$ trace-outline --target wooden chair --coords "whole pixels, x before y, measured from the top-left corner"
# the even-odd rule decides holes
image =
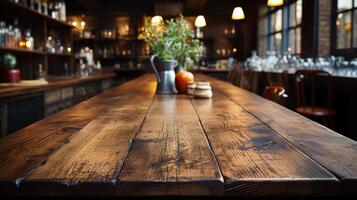
[[[257,93],[258,79],[258,74],[252,70],[247,70],[242,68],[238,66],[237,66],[230,70],[230,71],[227,76],[227,81],[231,82],[232,84],[247,90]]]
[[[314,119],[321,120],[324,125],[330,128],[334,128],[332,117],[335,115],[335,111],[331,108],[332,96],[332,76],[328,72],[320,70],[298,70],[295,74],[295,82],[296,90],[297,106],[296,111],[301,114],[307,117]],[[320,93],[316,96],[317,87],[316,86],[316,81],[319,80],[321,86],[326,86],[323,88],[327,90],[324,95]],[[320,101],[317,101],[317,97],[321,97]]]
[[[285,93],[285,89],[283,87],[277,86],[269,86],[265,88],[263,95],[264,97],[281,105],[284,105],[286,100],[288,97],[289,96]]]
[[[272,87],[279,86],[284,88],[286,94],[290,92],[289,87],[288,75],[288,71],[286,70],[284,70],[284,71],[276,73],[274,72],[267,72],[267,80],[270,87]]]
[[[240,82],[236,84],[238,85],[242,88],[252,92],[257,93],[258,85],[258,73],[252,70],[245,70],[241,72],[241,77],[239,81]]]

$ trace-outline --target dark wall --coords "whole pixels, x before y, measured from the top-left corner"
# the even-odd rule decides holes
[[[238,39],[234,45],[238,51],[238,59],[243,60],[247,58],[252,50],[257,49],[257,16],[258,10],[257,3],[252,1],[222,0],[187,0],[177,1],[131,0],[124,0],[120,1],[110,0],[103,1],[95,0],[66,0],[68,15],[74,15],[83,14],[96,16],[103,15],[155,15],[155,3],[161,3],[163,2],[168,3],[173,2],[173,5],[178,2],[183,4],[183,14],[186,16],[195,16],[202,13],[207,19],[208,26],[217,26],[217,23],[210,24],[209,19],[216,18],[222,20],[222,24],[227,22],[236,24],[238,32]],[[243,7],[247,19],[240,21],[233,21],[230,17],[235,6],[239,6]]]

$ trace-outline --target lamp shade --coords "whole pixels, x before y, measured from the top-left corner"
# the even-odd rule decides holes
[[[267,2],[267,6],[272,7],[281,6],[285,3],[284,2],[283,0],[268,0]]]
[[[245,15],[243,10],[242,7],[235,7],[232,14],[232,19],[235,20],[241,20],[245,19]]]
[[[205,27],[206,25],[206,21],[203,15],[198,15],[196,18],[195,22],[195,26],[198,27]]]
[[[162,16],[157,15],[153,17],[152,16],[151,23],[151,24],[155,26],[160,25],[163,21],[163,20]]]

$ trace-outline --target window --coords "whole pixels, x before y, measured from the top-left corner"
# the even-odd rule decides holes
[[[355,23],[357,23],[357,0],[337,0],[336,19],[336,49],[346,49],[357,48],[357,26],[354,26]]]
[[[285,2],[284,6],[279,8],[262,8],[260,12],[259,27],[259,32],[263,32],[258,37],[259,52],[262,53],[268,50],[272,50],[277,52],[279,54],[289,51],[294,54],[301,54],[301,33],[302,11],[302,0],[291,0]]]

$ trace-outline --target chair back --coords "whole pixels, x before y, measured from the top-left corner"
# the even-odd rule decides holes
[[[258,73],[252,70],[244,70],[240,72],[242,73],[241,74],[240,79],[237,79],[238,82],[235,84],[242,88],[252,92],[257,93],[258,85]]]
[[[263,95],[264,97],[281,105],[284,105],[287,98],[288,97],[286,93],[284,88],[279,86],[269,86],[265,88]]]
[[[328,72],[321,70],[298,70],[295,74],[295,80],[297,107],[304,106],[309,106],[313,108],[324,102],[326,104],[325,107],[331,108],[332,88],[332,76]],[[327,90],[327,94],[323,95],[320,93],[318,93],[318,96],[316,92],[318,88],[322,88]],[[321,101],[317,101],[317,96]]]
[[[288,72],[289,71],[285,70],[283,71],[278,73],[272,72],[268,72],[266,73],[267,75],[268,84],[270,87],[279,86],[284,88],[286,93],[289,93],[290,89],[289,91],[288,73]]]
[[[252,70],[247,70],[242,68],[238,66],[236,66],[228,73],[227,77],[227,81],[237,86],[242,88],[256,93],[257,92],[258,78],[258,74]]]

